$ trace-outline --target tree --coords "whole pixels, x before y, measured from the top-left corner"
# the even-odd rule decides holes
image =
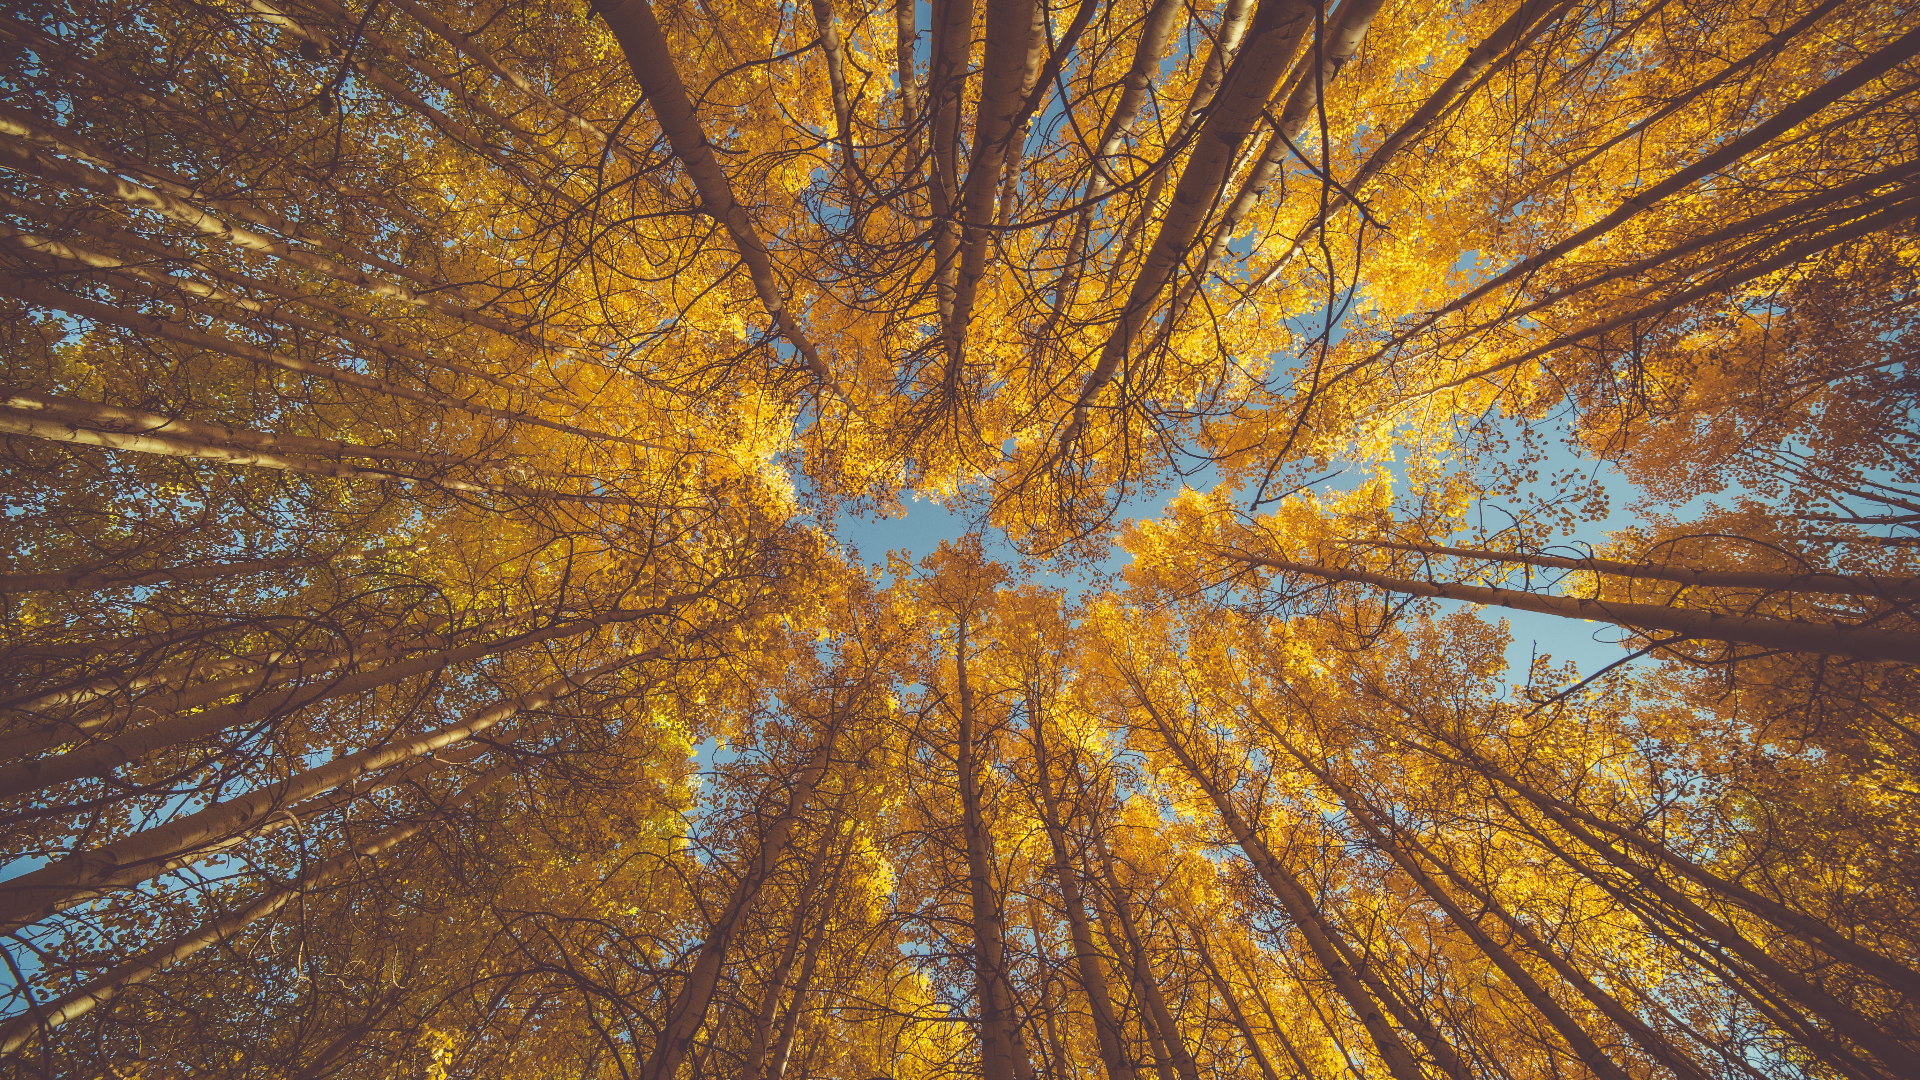
[[[17,1075],[785,1077],[1202,1080],[1212,1077],[1896,1077],[1920,1051],[1915,600],[1915,17],[1902,2],[1031,0],[766,3],[64,0],[0,15],[0,658],[0,911],[10,988],[0,1002],[0,1062]],[[1623,646],[1601,671],[1510,658],[1498,608],[1545,614]],[[859,552],[858,516],[905,513],[916,497],[939,500],[970,527],[929,554]]]

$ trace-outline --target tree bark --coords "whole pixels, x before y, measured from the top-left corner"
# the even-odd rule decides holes
[[[0,767],[0,798],[12,798],[59,783],[107,773],[178,743],[213,736],[232,727],[255,724],[334,698],[378,688],[454,664],[541,642],[594,632],[609,625],[668,615],[698,597],[686,594],[658,607],[622,610],[534,631],[496,642],[482,643],[438,652],[312,686],[304,686],[233,705],[214,706],[199,712],[164,720],[115,738],[83,746],[53,758]]]
[[[1566,618],[1598,621],[1642,631],[1667,631],[1687,638],[1715,640],[1787,651],[1846,656],[1861,660],[1920,664],[1920,633],[1885,631],[1865,627],[1722,615],[1702,610],[1548,595],[1516,590],[1398,578],[1369,572],[1304,564],[1222,550],[1226,558],[1271,569],[1333,581],[1366,584],[1399,593],[1538,612]]]
[[[16,1054],[34,1038],[111,1000],[128,988],[146,981],[159,972],[209,946],[221,943],[251,924],[276,913],[292,901],[352,870],[363,859],[383,853],[428,827],[441,816],[468,803],[509,774],[506,766],[494,769],[437,809],[433,816],[384,833],[314,867],[296,881],[275,888],[243,910],[213,920],[159,948],[122,963],[83,986],[48,1004],[35,1006],[0,1027],[0,1058]]]
[[[1811,571],[1797,574],[1764,572],[1700,570],[1673,564],[1631,563],[1595,557],[1573,558],[1537,554],[1370,540],[1347,545],[1357,548],[1372,548],[1547,568],[1582,570],[1600,574],[1663,581],[1703,588],[1746,588],[1777,592],[1795,592],[1920,599],[1920,580],[1912,578],[1837,574]]]
[[[1044,721],[1030,703],[1029,712],[1041,793],[1041,810],[1054,861],[1054,867],[1075,950],[1076,966],[1094,1023],[1100,1054],[1109,1080],[1137,1080],[1130,1062],[1091,932],[1091,926],[1066,841],[1066,833],[1050,773],[1050,756],[1044,732]]]
[[[770,252],[754,227],[748,209],[738,201],[705,136],[649,0],[607,0],[595,8],[619,42],[642,89],[676,156],[682,161],[699,195],[703,209],[725,227],[762,303],[777,328],[802,357],[808,370],[823,387],[850,401],[789,308],[773,268]]]
[[[518,698],[483,709],[459,723],[350,754],[249,793],[101,847],[75,853],[59,862],[0,883],[0,934],[10,933],[74,904],[137,884],[164,871],[162,866],[253,828],[272,814],[366,774],[463,742],[528,709],[538,709],[577,692],[596,678],[658,656],[664,649],[654,649],[642,654],[620,657],[581,672],[571,673]]]
[[[95,568],[79,570],[0,574],[0,594],[13,595],[30,592],[91,592],[111,588],[135,587],[218,580],[223,578],[344,562],[357,562],[392,554],[419,553],[425,550],[424,544],[402,544],[343,550],[329,555],[287,556],[219,564],[167,567],[118,573]]]
[[[719,912],[686,980],[669,1007],[660,1037],[641,1074],[647,1080],[671,1080],[704,1024],[734,936],[761,889],[786,850],[793,829],[803,815],[817,785],[829,766],[845,718],[835,709],[817,747],[799,771],[783,812],[769,825],[756,852],[746,862],[727,905]]]
[[[1138,696],[1164,742],[1189,776],[1206,792],[1254,869],[1284,909],[1337,990],[1367,1030],[1394,1080],[1423,1080],[1419,1065],[1400,1039],[1335,940],[1338,931],[1330,925],[1304,886],[1274,857],[1208,771],[1202,768],[1182,739],[1174,733],[1156,706],[1142,693]]]
[[[1014,1080],[1016,1045],[1011,994],[1004,967],[1004,936],[993,878],[991,842],[983,816],[973,692],[968,676],[967,617],[963,615],[958,622],[956,645],[956,679],[959,702],[956,755],[963,816],[962,823],[968,866],[968,884],[974,942],[973,959],[981,1032],[981,1056],[983,1080]]]
[[[1198,926],[1193,926],[1195,945],[1211,980],[1221,997],[1255,1060],[1264,1080],[1280,1080],[1253,1032],[1252,1028],[1239,1004],[1237,996],[1214,960],[1205,943],[1204,935]],[[1311,1076],[1306,1070],[1302,1069],[1302,1077]]]
[[[1128,355],[1178,265],[1192,245],[1242,145],[1264,114],[1265,105],[1294,59],[1299,43],[1313,24],[1312,6],[1304,0],[1261,0],[1247,32],[1249,40],[1233,64],[1213,110],[1199,132],[1192,154],[1175,189],[1172,203],[1114,327],[1082,387],[1058,442],[1057,456],[1065,457],[1080,437],[1090,419],[1092,405]]]
[[[1121,928],[1125,945],[1132,958],[1136,981],[1161,1037],[1175,1073],[1181,1080],[1200,1080],[1197,1066],[1184,1044],[1179,1026],[1166,1005],[1146,951],[1144,941],[1133,920],[1129,903],[1114,868],[1112,857],[1099,833],[1094,831],[1093,840],[1116,918]]]

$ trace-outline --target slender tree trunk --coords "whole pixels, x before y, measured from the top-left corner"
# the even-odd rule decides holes
[[[220,677],[178,690],[119,700],[47,722],[0,740],[0,760],[14,760],[73,740],[122,729],[131,723],[188,712],[234,696],[246,696],[313,675],[428,650],[445,650],[461,639],[487,633],[513,624],[515,617],[505,617],[449,634],[426,634],[409,640],[392,633],[353,641],[347,648],[317,655],[301,656],[280,652],[206,665],[198,669],[159,672],[148,678],[88,687],[85,697],[75,691],[59,696],[84,701],[193,675],[258,665],[259,670]],[[21,707],[21,711],[49,707],[40,700]]]
[[[358,562],[393,554],[417,554],[426,550],[423,542],[347,549],[324,555],[286,556],[221,564],[188,565],[116,572],[96,567],[80,570],[0,574],[0,594],[14,595],[39,591],[70,593],[92,592],[112,588],[126,588],[218,580],[225,578],[343,562]]]
[[[1302,74],[1289,94],[1277,128],[1215,227],[1213,239],[1199,266],[1195,269],[1169,313],[1166,326],[1169,333],[1206,282],[1211,269],[1218,264],[1239,225],[1256,206],[1283,167],[1291,147],[1297,148],[1307,125],[1320,107],[1323,90],[1356,54],[1384,0],[1342,0],[1326,32],[1318,61],[1310,55],[1302,59]]]
[[[961,229],[957,216],[961,211],[961,180],[958,169],[959,141],[962,127],[961,112],[970,50],[974,8],[973,0],[932,0],[934,22],[928,85],[930,118],[929,153],[931,168],[929,187],[932,215],[936,307],[943,335],[950,340],[954,337],[955,297]],[[957,368],[949,367],[949,380]]]
[[[1083,991],[1087,995],[1101,1057],[1110,1080],[1136,1080],[1092,937],[1090,922],[1066,841],[1066,833],[1050,773],[1050,756],[1042,719],[1029,698],[1029,709],[1041,795],[1041,809],[1053,856],[1054,868],[1075,949],[1076,965]]]
[[[1008,158],[1013,155],[1019,115],[1025,103],[1024,83],[1036,30],[1036,0],[986,0],[984,69],[972,147],[973,154],[962,190],[960,209],[964,219],[958,254],[959,263],[947,341],[949,363],[957,366],[963,362],[967,332],[981,279],[985,274],[996,207],[995,195]]]
[[[748,272],[760,300],[782,335],[792,344],[819,383],[849,401],[788,306],[773,268],[770,251],[755,229],[746,207],[740,203],[702,130],[668,44],[648,0],[606,0],[596,8],[622,48],[641,87],[676,156],[682,161],[698,192],[703,209],[725,227]]]
[[[783,1018],[779,1037],[774,1046],[764,1080],[781,1080],[788,1065],[798,1023],[803,1011],[804,998],[814,982],[820,953],[827,939],[832,919],[831,907],[823,907],[820,921],[808,943],[787,1010]],[[851,833],[828,890],[829,905],[839,894],[839,883],[852,849]]]
[[[1675,564],[1629,563],[1599,558],[1572,558],[1526,553],[1380,541],[1364,541],[1352,546],[1547,568],[1578,570],[1615,576],[1662,581],[1704,588],[1745,588],[1769,591],[1870,596],[1910,599],[1920,597],[1920,581],[1914,578],[1835,574],[1811,571],[1797,574],[1764,572],[1700,570]]]
[[[505,764],[489,772],[440,807],[431,816],[384,833],[314,867],[297,880],[273,889],[245,909],[213,920],[163,946],[122,963],[83,986],[50,1003],[35,1006],[0,1027],[0,1057],[16,1054],[34,1037],[114,999],[120,993],[209,946],[228,940],[248,925],[275,914],[291,902],[358,866],[362,860],[386,851],[430,826],[434,821],[469,802],[510,773]]]
[[[1770,118],[1736,138],[1727,141],[1664,178],[1642,188],[1605,217],[1522,260],[1425,315],[1395,337],[1402,339],[1484,296],[1605,235],[1636,216],[1707,177],[1720,173],[1797,127],[1822,110],[1894,70],[1920,53],[1920,28],[1915,28],[1822,85],[1813,88]],[[1378,169],[1371,158],[1348,189],[1357,192]],[[1391,138],[1373,157],[1380,158],[1394,144]],[[1543,1],[1529,0],[1523,11]]]
[[[1298,563],[1223,550],[1226,558],[1275,570],[1314,577],[1328,581],[1367,584],[1393,592],[1545,613],[1566,618],[1604,622],[1640,631],[1664,631],[1690,638],[1722,641],[1788,651],[1847,656],[1860,660],[1920,663],[1920,633],[1886,631],[1860,626],[1723,615],[1705,610],[1550,595],[1517,590],[1407,579],[1369,572]]]
[[[1102,872],[1127,951],[1132,957],[1136,981],[1179,1080],[1200,1080],[1197,1065],[1186,1049],[1177,1023],[1166,1005],[1145,948],[1145,943],[1134,922],[1125,892],[1114,869],[1112,857],[1097,830],[1093,834],[1094,849],[1100,860]]]
[[[784,811],[767,829],[756,852],[748,859],[728,904],[717,916],[705,942],[701,946],[686,981],[670,1005],[659,1040],[647,1062],[642,1076],[647,1080],[671,1080],[703,1026],[733,939],[751,905],[787,848],[793,828],[804,813],[816,787],[828,769],[844,719],[836,708],[819,745],[799,772]]]
[[[1377,817],[1371,804],[1295,747],[1271,725],[1265,725],[1289,753],[1332,791],[1378,848],[1389,855],[1520,992],[1566,1042],[1570,1050],[1601,1080],[1630,1080],[1626,1071],[1603,1051],[1588,1032],[1545,990],[1508,950],[1493,940],[1476,918],[1468,914],[1396,840],[1401,828],[1389,819]]]
[[[1197,925],[1192,929],[1197,950],[1210,979],[1226,1005],[1230,1015],[1254,1058],[1264,1080],[1280,1080],[1254,1033],[1240,1005],[1236,994],[1215,962],[1205,943],[1204,935]],[[1311,1074],[1302,1068],[1303,1079]]]
[[[1264,114],[1267,102],[1292,62],[1301,40],[1313,24],[1313,8],[1306,0],[1260,0],[1249,28],[1247,44],[1237,58],[1198,137],[1155,240],[1133,284],[1116,325],[1101,350],[1095,368],[1086,378],[1058,441],[1058,455],[1065,455],[1077,442],[1090,419],[1093,403],[1129,354],[1178,265],[1192,245],[1242,145]]]
[[[994,889],[991,844],[985,821],[976,744],[978,738],[972,688],[968,676],[967,617],[960,617],[956,641],[956,677],[959,702],[956,756],[968,869],[968,879],[974,946],[975,983],[981,1022],[983,1080],[1014,1080],[1016,1043],[1013,1031],[1017,1021],[1013,1014],[1010,988],[1004,969],[1004,937],[997,896]]]
[[[465,741],[528,709],[538,709],[580,691],[595,678],[658,657],[663,648],[610,660],[586,671],[571,673],[521,697],[483,709],[459,723],[350,754],[268,786],[104,846],[72,854],[64,860],[0,883],[0,933],[9,933],[78,902],[134,885],[161,873],[168,864],[251,829],[274,813],[366,774]]]
[[[83,777],[102,775],[179,743],[212,736],[237,726],[254,725],[331,699],[375,689],[463,662],[538,643],[591,633],[609,625],[668,615],[698,597],[690,595],[672,598],[664,606],[623,610],[522,634],[501,641],[475,644],[405,660],[366,672],[342,676],[320,684],[263,695],[240,704],[212,706],[200,712],[173,717],[111,739],[85,745],[55,757],[0,767],[0,798],[10,798]]]
[[[1309,891],[1274,857],[1209,771],[1202,768],[1180,736],[1176,735],[1158,709],[1143,694],[1139,697],[1162,739],[1191,778],[1207,793],[1229,830],[1264,883],[1279,902],[1338,991],[1368,1032],[1394,1080],[1422,1080],[1421,1070],[1346,957],[1336,929],[1327,921]]]
[[[807,919],[812,909],[816,890],[829,862],[842,807],[847,797],[844,791],[837,804],[827,834],[823,836],[820,849],[797,896],[788,934],[779,959],[768,976],[762,1000],[751,1020],[743,1076],[748,1080],[761,1080],[778,1007],[794,962],[798,957]],[[831,913],[822,910],[823,925]],[[839,872],[836,868],[835,879],[837,884]],[[844,867],[844,854],[839,863]],[[830,888],[829,897],[835,894]]]

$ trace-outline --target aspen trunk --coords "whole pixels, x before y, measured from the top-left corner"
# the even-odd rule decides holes
[[[1531,611],[1568,618],[1598,621],[1642,631],[1667,631],[1687,638],[1715,640],[1789,651],[1846,656],[1862,660],[1920,663],[1920,633],[1886,631],[1856,626],[1722,615],[1698,609],[1673,608],[1660,605],[1547,595],[1526,591],[1406,579],[1368,572],[1297,563],[1234,552],[1221,552],[1228,558],[1261,567],[1333,581],[1367,584],[1393,592]]]
[[[0,767],[0,798],[10,798],[83,777],[103,775],[167,747],[195,739],[209,737],[237,726],[252,725],[334,698],[383,687],[454,664],[541,642],[592,633],[608,625],[667,615],[696,598],[685,595],[659,607],[619,611],[526,633],[498,642],[482,643],[429,654],[366,672],[343,676],[322,684],[299,687],[236,704],[214,706],[199,712],[164,720],[118,737],[86,745],[52,758]]]
[[[425,551],[424,544],[398,544],[344,550],[328,555],[286,556],[221,564],[163,567],[142,571],[110,572],[97,567],[79,570],[10,574],[0,574],[0,594],[17,594],[37,591],[75,593],[100,591],[110,588],[135,587],[218,580],[224,578],[345,562],[357,562],[392,554],[410,554]]]
[[[458,480],[435,475],[425,476],[300,457],[247,447],[325,443],[333,441],[273,435],[167,418],[116,407],[15,393],[0,409],[0,435],[13,435],[191,460],[201,460],[333,478],[414,483],[449,491],[597,503],[616,501],[608,496],[531,489],[513,485]],[[359,449],[342,443],[329,456],[420,460],[403,450]],[[197,437],[223,430],[239,446],[231,447],[199,441]],[[165,434],[140,433],[159,430]]]
[[[1347,193],[1357,193],[1399,155],[1405,147],[1455,101],[1456,97],[1515,45],[1531,29],[1547,27],[1571,6],[1563,0],[1550,14],[1547,0],[1524,0],[1518,9],[1465,57],[1459,66],[1433,91],[1412,116],[1387,137],[1342,190],[1329,199],[1323,213],[1294,239],[1286,252],[1246,290],[1249,296],[1276,278],[1335,213],[1352,202]]]
[[[1074,285],[1079,280],[1088,251],[1094,219],[1103,197],[1121,182],[1110,166],[1127,132],[1143,106],[1153,73],[1158,71],[1182,5],[1175,0],[1155,0],[1147,12],[1129,71],[1123,79],[1121,93],[1090,160],[1090,173],[1068,245],[1062,280],[1056,290],[1054,318],[1058,318],[1069,302]],[[1240,0],[1243,6],[1252,0]]]
[[[1826,107],[1891,72],[1920,53],[1920,28],[1915,28],[1827,82],[1812,89],[1767,120],[1657,182],[1645,186],[1603,218],[1515,264],[1417,320],[1414,326],[1395,336],[1401,340],[1449,314],[1616,229],[1625,222],[1705,178],[1721,172],[1794,129]],[[1378,168],[1364,169],[1349,188],[1357,192]],[[1374,156],[1378,157],[1393,143],[1391,139]]]
[[[1229,1010],[1229,1014],[1255,1060],[1264,1080],[1280,1080],[1254,1034],[1252,1028],[1239,1004],[1238,997],[1213,959],[1199,927],[1193,926],[1195,945],[1211,981]],[[1304,1077],[1312,1075],[1303,1068],[1300,1073]]]
[[[1682,1080],[1706,1080],[1707,1074],[1685,1053],[1642,1021],[1610,994],[1601,989],[1544,940],[1524,921],[1516,917],[1490,893],[1460,872],[1452,863],[1429,850],[1413,835],[1396,830],[1394,842],[1402,848],[1394,853],[1395,860],[1419,858],[1438,868],[1452,885],[1473,899],[1474,903],[1495,917],[1535,955],[1544,961],[1639,1046]]]
[[[1137,245],[1138,237],[1155,214],[1172,168],[1174,158],[1206,116],[1213,99],[1242,43],[1250,16],[1254,9],[1254,0],[1228,0],[1223,10],[1220,29],[1214,36],[1201,76],[1197,81],[1172,136],[1164,146],[1162,159],[1139,203],[1138,210],[1127,225],[1115,266],[1125,266]]]
[[[439,808],[433,816],[384,833],[314,867],[295,882],[277,887],[241,911],[215,919],[178,939],[121,964],[78,989],[16,1017],[0,1028],[0,1058],[17,1053],[35,1037],[112,1000],[127,988],[145,982],[160,971],[208,947],[227,940],[247,926],[280,911],[285,905],[353,869],[361,860],[385,852],[428,827],[440,816],[469,802],[509,774],[504,766],[489,772]]]
[[[1035,759],[1039,775],[1043,821],[1050,842],[1056,876],[1075,949],[1076,966],[1094,1024],[1102,1061],[1110,1080],[1136,1080],[1092,937],[1090,922],[1066,842],[1066,835],[1050,773],[1050,757],[1044,732],[1044,722],[1030,704],[1031,727],[1035,744]]]
[[[829,0],[812,0],[811,5],[821,49],[827,65],[836,122],[836,138],[843,154],[842,165],[851,179],[857,171],[851,132],[851,105],[846,74],[845,52]]]
[[[966,849],[974,951],[975,984],[981,1021],[981,1060],[984,1080],[1014,1080],[1016,1048],[1010,989],[1004,969],[1004,936],[993,881],[992,853],[984,819],[975,745],[976,737],[973,693],[968,677],[967,618],[962,615],[958,625],[956,648],[956,678],[959,701],[956,755],[963,816],[962,823]]]
[[[605,437],[633,443],[633,439],[602,435],[523,412],[496,409],[410,388],[359,373],[318,364],[282,353],[268,351],[242,342],[197,331],[171,321],[62,292],[21,284],[15,289],[19,298],[83,318],[244,360],[263,367],[281,369],[397,398],[486,418],[533,425],[591,438]]]
[[[1098,831],[1093,832],[1093,840],[1116,918],[1120,926],[1127,952],[1132,956],[1135,980],[1150,1011],[1154,1027],[1158,1030],[1174,1071],[1181,1080],[1200,1080],[1197,1065],[1186,1049],[1178,1025],[1165,1003],[1145,949],[1145,944],[1133,920],[1128,901],[1114,868],[1112,857]]]
[[[1019,115],[1025,104],[1024,82],[1036,31],[1036,0],[986,0],[984,68],[972,146],[973,155],[961,191],[960,210],[964,218],[959,244],[958,269],[947,336],[948,363],[957,367],[963,362],[967,333],[981,277],[985,274],[996,208],[995,196],[1007,159],[1013,155]]]
[[[1638,831],[1613,824],[1581,808],[1543,792],[1480,755],[1456,746],[1468,759],[1467,766],[1520,795],[1553,822],[1611,864],[1638,878],[1653,880],[1649,868],[1597,833],[1605,834],[1691,880],[1702,887],[1772,923],[1836,959],[1858,967],[1908,993],[1920,992],[1920,974],[1903,964],[1853,942],[1827,924],[1715,874]],[[1685,900],[1671,886],[1661,883],[1658,890]],[[1690,910],[1703,910],[1685,899]]]
[[[1337,931],[1327,923],[1307,889],[1273,856],[1210,772],[1202,768],[1184,741],[1173,732],[1157,708],[1142,694],[1140,699],[1164,742],[1190,777],[1206,792],[1254,869],[1284,909],[1337,990],[1367,1030],[1394,1080],[1422,1080],[1421,1070],[1347,959],[1336,938]]]
[[[392,300],[427,308],[511,333],[512,327],[435,295],[423,295],[407,287],[373,277],[349,265],[242,226],[233,225],[193,205],[201,197],[195,187],[145,163],[120,156],[68,130],[0,106],[0,134],[11,138],[2,144],[5,156],[31,171],[87,189],[178,222],[211,239],[276,258]],[[243,200],[206,200],[221,213],[317,247],[343,259],[411,280],[431,293],[450,291],[452,286],[399,263],[392,262],[349,245],[329,233],[308,229]],[[111,175],[112,170],[142,174],[152,187]],[[65,156],[69,161],[48,156],[48,150]]]
[[[850,401],[787,306],[773,267],[770,252],[754,227],[746,207],[738,201],[705,136],[649,0],[608,0],[596,9],[619,42],[657,120],[697,189],[703,210],[724,226],[746,267],[758,297],[777,328],[802,357],[809,371],[823,387]]]
[[[270,815],[364,775],[466,741],[523,711],[540,708],[576,693],[598,677],[656,657],[665,650],[657,649],[645,653],[617,658],[582,672],[572,673],[519,697],[481,710],[462,722],[348,755],[241,796],[106,845],[72,854],[62,861],[0,883],[0,933],[9,933],[76,903],[136,884],[163,872],[166,865],[252,829]]]
[[[608,134],[591,121],[561,106],[533,84],[501,62],[469,36],[457,30],[426,8],[410,0],[392,0],[393,3],[441,38],[528,97],[540,103],[554,115],[597,144],[606,145],[609,141]]]
[[[1920,599],[1920,581],[1913,578],[1837,574],[1811,571],[1797,574],[1763,572],[1702,570],[1670,564],[1632,563],[1594,557],[1572,558],[1537,554],[1382,541],[1364,541],[1349,545],[1358,548],[1371,548],[1547,568],[1580,570],[1607,575],[1661,581],[1706,588],[1748,588],[1776,592],[1795,592]]]
[[[161,672],[146,680],[133,680],[89,697],[167,681],[169,676],[208,673],[257,665],[259,670],[217,678],[175,691],[110,702],[105,707],[84,710],[0,740],[0,760],[16,759],[73,740],[139,720],[167,716],[206,706],[236,695],[249,695],[311,675],[426,650],[446,649],[462,638],[493,631],[514,622],[510,616],[454,633],[400,641],[395,635],[355,640],[347,648],[305,658],[278,652],[211,665],[185,672]],[[45,707],[38,700],[29,705]]]
[[[970,52],[974,7],[973,0],[932,0],[933,21],[928,84],[930,177],[929,185],[936,307],[943,336],[953,340],[960,226],[955,217],[962,211],[958,160],[962,102]],[[957,376],[957,359],[949,355],[948,380]]]
[[[750,1022],[743,1075],[747,1080],[761,1080],[776,1013],[793,965],[799,954],[807,917],[812,909],[815,893],[832,853],[831,841],[839,824],[840,807],[844,805],[846,796],[843,792],[817,855],[798,894],[788,933],[780,957],[767,980],[761,1003]],[[835,870],[836,887],[840,872]],[[823,909],[823,924],[828,915]],[[845,856],[839,861],[843,868]],[[829,889],[830,899],[835,890]]]
[[[785,852],[794,826],[798,823],[818,783],[829,767],[844,718],[835,710],[820,743],[799,772],[785,809],[761,838],[760,847],[747,861],[729,901],[716,917],[708,936],[698,951],[693,968],[668,1009],[659,1040],[641,1073],[645,1080],[671,1080],[691,1048],[706,1019],[732,939],[765,882]]]
[[[1314,1075],[1285,1031],[1264,991],[1260,986],[1254,965],[1230,945],[1230,955],[1246,979],[1248,989],[1268,1020],[1270,1028],[1288,1054],[1300,1077],[1310,1080]],[[1353,1066],[1351,1055],[1339,1038],[1336,1030],[1321,1017],[1329,1038],[1342,1053],[1354,1075],[1360,1075],[1359,1070]],[[1308,998],[1318,1015],[1319,1011],[1318,1001]]]
[[[1626,327],[1637,325],[1691,302],[1723,292],[1773,272],[1790,267],[1841,244],[1911,221],[1914,208],[1920,199],[1903,192],[1885,201],[1888,205],[1873,214],[1827,232],[1756,262],[1739,264],[1701,283],[1650,303],[1557,336],[1543,344],[1463,376],[1440,383],[1425,393],[1437,393],[1558,352],[1570,345]]]
[[[1493,940],[1476,917],[1469,915],[1397,841],[1398,824],[1376,817],[1373,806],[1286,740],[1273,726],[1266,725],[1288,753],[1332,791],[1379,849],[1385,852],[1508,979],[1564,1040],[1572,1051],[1600,1080],[1630,1080],[1626,1071],[1599,1047],[1590,1034],[1546,991],[1506,948]]]
[[[190,277],[163,274],[136,263],[57,240],[0,226],[0,239],[36,260],[64,273],[85,273],[126,291],[164,302],[177,300],[176,291],[206,302],[198,310],[230,326],[245,327],[248,316],[340,341],[369,353],[416,362],[439,369],[478,378],[511,394],[530,396],[563,408],[571,407],[565,401],[457,362],[445,360],[400,343],[382,341],[345,326],[320,322],[236,294]],[[196,272],[236,284],[247,284],[353,322],[374,324],[374,317],[352,313],[321,299],[191,260]],[[135,243],[132,234],[123,233],[115,242],[145,248],[161,246]],[[89,224],[82,229],[91,235],[105,231]]]
[[[1168,314],[1165,331],[1170,332],[1205,283],[1212,268],[1218,264],[1239,225],[1254,208],[1280,172],[1291,149],[1296,149],[1307,125],[1320,106],[1324,86],[1331,83],[1356,54],[1384,0],[1342,0],[1325,32],[1317,64],[1311,53],[1302,59],[1301,75],[1287,99],[1277,127],[1234,198],[1221,215],[1210,246]]]
[[[50,179],[92,191],[183,224],[207,237],[245,250],[261,253],[347,284],[381,298],[434,311],[536,347],[553,348],[576,358],[592,360],[571,346],[551,340],[450,300],[373,276],[353,266],[225,220],[191,204],[192,189],[154,176],[151,169],[141,170],[155,186],[149,187],[103,172],[81,161],[120,164],[112,155],[94,151],[75,135],[39,124],[7,109],[0,110],[0,160]],[[417,282],[429,290],[450,290],[450,285],[412,272],[407,268],[345,246],[330,237],[257,212],[250,204],[219,202],[222,213],[271,228],[347,258]],[[79,160],[53,157],[46,150],[54,150]]]
[[[1267,102],[1287,70],[1302,38],[1312,26],[1314,12],[1306,0],[1261,0],[1247,32],[1248,38],[1198,135],[1192,154],[1175,188],[1172,203],[1113,329],[1080,391],[1058,441],[1057,457],[1067,455],[1090,421],[1092,405],[1128,355],[1178,265],[1192,245],[1242,145],[1262,117]]]
[[[832,917],[832,908],[823,906],[819,923],[809,940],[787,1009],[782,1021],[781,1031],[764,1077],[757,1073],[748,1073],[748,1080],[781,1080],[787,1067],[805,996],[814,980],[820,953],[827,938]],[[827,893],[829,901],[838,896],[843,871],[851,854],[853,837],[850,831],[847,846],[843,851]]]

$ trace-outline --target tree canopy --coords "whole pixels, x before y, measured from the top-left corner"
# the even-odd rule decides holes
[[[890,5],[693,0],[50,0],[0,11],[0,649],[1,1071],[17,1077],[572,1077],[653,1080],[1898,1080],[1920,1055],[1920,12],[1878,0],[897,0]],[[901,515],[931,498],[970,524],[932,551],[863,552],[859,522]],[[1602,665],[1519,657],[1504,608],[1619,646]]]

